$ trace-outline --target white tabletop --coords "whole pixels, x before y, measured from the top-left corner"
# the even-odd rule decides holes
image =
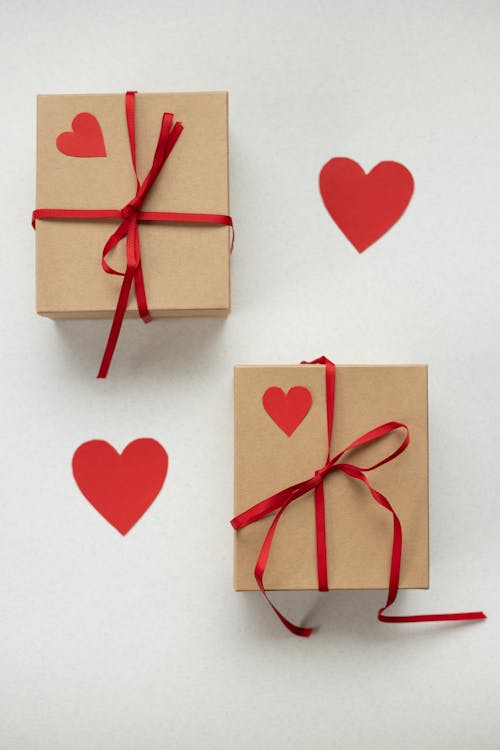
[[[7,750],[188,750],[203,747],[224,750],[331,750],[468,749],[497,750],[500,745],[498,613],[499,505],[498,496],[500,209],[500,60],[498,3],[487,0],[447,2],[380,1],[150,2],[27,0],[2,4],[0,30],[2,78],[2,284],[0,325],[2,340],[2,486],[0,546],[1,748]],[[234,363],[293,363],[323,354],[341,363],[429,363],[430,398],[431,590],[401,594],[399,613],[485,609],[490,620],[472,625],[382,625],[375,620],[385,592],[282,594],[275,598],[292,618],[306,614],[322,628],[308,640],[295,638],[283,629],[259,595],[232,592],[232,368]],[[35,179],[35,94],[37,93],[143,91],[230,90],[231,202],[237,233],[232,265],[233,311],[228,319],[126,321],[108,381],[94,378],[109,325],[108,321],[49,321],[34,313],[34,235],[30,225]],[[170,453],[170,467],[164,491],[126,538],[106,523],[81,496],[70,473],[72,452],[84,440],[103,437],[119,449],[138,436],[156,437]],[[323,207],[316,184],[321,166],[332,156],[349,156],[369,169],[383,159],[402,161],[415,175],[415,194],[402,220],[360,257],[338,230]]]

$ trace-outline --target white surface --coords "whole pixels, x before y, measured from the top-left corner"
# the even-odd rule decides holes
[[[436,2],[220,2],[4,2],[1,7],[2,111],[2,311],[2,487],[0,547],[1,750],[151,750],[208,748],[254,750],[446,748],[496,750],[500,747],[498,614],[499,505],[498,488],[499,253],[500,4],[483,0]],[[384,592],[276,596],[287,612],[322,624],[310,641],[294,638],[282,628],[260,596],[232,593],[232,367],[234,363],[291,363],[324,353],[343,363],[429,362],[430,370],[432,590],[401,594],[400,612],[447,611],[484,608],[491,618],[477,625],[379,625],[375,616]],[[51,322],[34,314],[34,236],[28,220],[34,203],[35,93],[124,91],[132,87],[143,91],[229,89],[232,210],[238,232],[232,267],[233,311],[229,319],[126,322],[108,381],[94,379],[109,322]],[[167,447],[171,463],[165,489],[141,522],[123,539],[84,501],[73,481],[69,462],[76,445],[89,438],[105,438],[120,448],[139,435],[156,437]],[[333,155],[352,156],[368,169],[382,159],[400,160],[412,170],[417,189],[406,215],[383,239],[359,257],[327,216],[316,188],[319,168]]]

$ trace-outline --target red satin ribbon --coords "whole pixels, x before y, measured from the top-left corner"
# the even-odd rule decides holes
[[[118,219],[122,222],[106,242],[102,252],[102,267],[106,273],[124,276],[110,332],[98,375],[99,378],[105,378],[108,372],[126,310],[132,284],[134,284],[139,314],[145,323],[151,322],[151,318],[147,304],[142,268],[138,221],[174,222],[223,225],[233,227],[231,216],[219,214],[166,212],[147,212],[141,210],[143,203],[183,130],[182,122],[173,123],[173,115],[164,112],[157,144],[151,168],[141,184],[137,173],[135,123],[135,92],[127,92],[125,96],[125,108],[132,163],[136,180],[136,195],[121,210],[37,209],[32,214],[32,226],[36,228],[36,219],[66,219],[85,220]],[[114,269],[106,262],[106,257],[125,236],[127,267],[125,273]],[[234,239],[233,231],[231,249]]]
[[[334,415],[335,365],[323,356],[306,364],[320,364],[325,366],[327,427],[328,449],[324,466],[316,471],[312,477],[278,492],[251,507],[234,518],[231,523],[236,531],[278,510],[270,525],[258,556],[254,574],[260,590],[276,614],[288,630],[298,636],[309,637],[314,629],[295,625],[284,616],[271,601],[264,586],[263,580],[274,536],[282,514],[290,504],[310,491],[314,489],[315,505],[318,578],[318,588],[322,591],[328,591],[324,488],[324,479],[328,475],[339,471],[365,484],[376,502],[392,514],[393,522],[393,536],[388,593],[386,603],[378,612],[378,619],[383,622],[398,623],[440,621],[474,620],[485,619],[486,615],[482,611],[457,613],[398,616],[384,615],[385,610],[395,602],[398,594],[402,548],[402,530],[398,516],[385,496],[373,488],[365,474],[393,460],[407,448],[410,440],[408,428],[405,424],[393,421],[380,425],[359,437],[331,459],[330,450]],[[402,429],[404,435],[399,447],[389,455],[376,463],[365,468],[340,460],[349,451],[376,441],[382,437]]]

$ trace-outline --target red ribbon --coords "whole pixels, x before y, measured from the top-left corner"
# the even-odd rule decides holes
[[[395,602],[398,594],[402,548],[402,532],[400,520],[386,497],[372,486],[366,476],[366,472],[370,472],[394,459],[409,446],[409,428],[403,423],[391,421],[376,427],[355,440],[331,459],[330,452],[334,413],[335,379],[335,365],[326,358],[322,357],[306,364],[319,364],[325,366],[328,452],[324,466],[317,470],[312,477],[278,492],[251,507],[234,518],[231,523],[236,531],[278,510],[270,525],[259,553],[254,574],[260,590],[276,614],[288,630],[298,636],[309,637],[314,629],[295,625],[284,616],[271,601],[264,586],[263,580],[274,536],[281,517],[290,504],[310,491],[314,490],[315,505],[318,581],[319,590],[328,592],[324,483],[325,476],[339,471],[365,484],[376,502],[392,514],[393,522],[393,536],[388,593],[386,603],[378,612],[378,619],[383,622],[399,623],[440,621],[475,620],[485,619],[486,615],[482,611],[457,613],[398,616],[384,615],[385,610]],[[399,447],[389,455],[373,465],[363,468],[340,459],[351,450],[376,441],[382,437],[402,429],[404,435]]]
[[[99,378],[105,378],[108,372],[123,321],[132,285],[134,283],[139,314],[145,323],[152,321],[147,304],[141,261],[140,241],[137,222],[147,221],[176,222],[233,226],[231,216],[217,214],[160,212],[147,212],[141,210],[143,203],[175,145],[183,129],[182,122],[173,123],[173,115],[169,113],[163,114],[159,136],[151,168],[141,184],[137,173],[135,123],[135,92],[127,92],[125,96],[126,117],[132,163],[136,180],[136,194],[122,209],[96,210],[62,209],[36,209],[32,216],[32,226],[36,228],[36,219],[68,219],[83,220],[118,219],[122,222],[105,244],[102,253],[102,267],[106,273],[124,277],[113,319],[112,325],[98,375]],[[125,272],[117,271],[107,263],[106,257],[125,236],[127,267]]]

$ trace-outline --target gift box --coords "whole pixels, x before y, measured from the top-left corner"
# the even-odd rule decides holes
[[[38,97],[37,128],[37,210],[58,210],[59,216],[43,214],[36,217],[36,255],[37,313],[54,318],[101,318],[114,316],[122,282],[120,276],[102,272],[101,255],[108,238],[127,215],[123,209],[135,197],[138,185],[133,163],[124,94],[100,95],[42,95]],[[140,256],[150,316],[226,316],[230,307],[229,262],[229,226],[222,224],[191,222],[186,215],[228,215],[228,159],[227,94],[223,92],[208,93],[135,94],[135,145],[138,181],[142,183],[152,164],[163,114],[172,112],[175,122],[183,122],[183,131],[140,207],[141,212],[168,212],[173,218],[164,220],[139,220]],[[93,218],[64,216],[63,211],[116,211],[118,217]],[[125,240],[106,259],[115,268],[123,272],[125,261]],[[127,315],[138,315],[137,299],[132,292],[126,306]]]
[[[235,371],[235,509],[234,586],[239,591],[259,589],[256,561],[267,590],[346,589],[388,589],[391,574],[393,588],[429,588],[427,376],[427,365],[362,366],[334,365],[323,359],[319,363],[284,366],[236,366]],[[402,539],[400,566],[397,559],[397,522],[401,525]],[[324,555],[325,570],[321,573],[320,556]],[[390,503],[397,520],[384,503]],[[354,447],[343,453],[354,442]]]

